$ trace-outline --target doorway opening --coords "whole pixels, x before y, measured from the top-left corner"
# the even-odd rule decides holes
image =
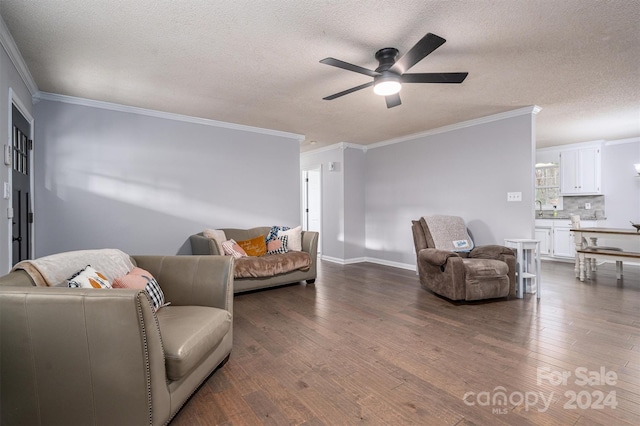
[[[321,165],[314,168],[302,171],[302,224],[303,230],[319,232],[318,251],[320,254],[322,245],[321,220],[322,211],[321,206]]]

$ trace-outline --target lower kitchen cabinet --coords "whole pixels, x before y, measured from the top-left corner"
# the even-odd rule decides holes
[[[550,256],[552,252],[552,242],[551,238],[552,232],[552,227],[535,227],[535,239],[540,241],[540,245],[539,247],[541,256]]]
[[[570,231],[571,224],[569,219],[536,219],[535,223],[535,239],[540,240],[540,253],[542,257],[556,259],[575,260],[575,240],[574,233]],[[582,220],[580,226],[584,228],[601,226],[598,221],[590,220]]]

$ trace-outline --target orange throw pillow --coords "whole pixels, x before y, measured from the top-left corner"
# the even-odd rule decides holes
[[[261,256],[267,253],[266,241],[265,240],[265,235],[261,235],[252,239],[243,241],[238,241],[237,244],[245,251],[248,256]]]

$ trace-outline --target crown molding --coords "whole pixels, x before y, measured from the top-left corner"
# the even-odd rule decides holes
[[[2,17],[0,17],[0,42],[27,88],[30,92],[33,95],[38,92],[38,88],[19,50]]]
[[[45,92],[37,92],[33,97],[34,103],[43,100],[58,102],[104,109],[120,112],[143,115],[152,117],[203,125],[209,126],[256,133],[292,139],[296,140],[300,143],[304,142],[305,137],[304,135],[238,124],[219,121],[148,109],[107,102],[56,94]]]
[[[514,110],[462,122],[429,130],[424,132],[400,137],[367,145],[367,148],[372,149],[394,144],[410,141],[424,137],[452,131],[469,127],[488,123],[514,117],[531,114],[538,114],[543,108],[534,105],[521,108]]]
[[[634,137],[630,138],[622,139],[607,141],[605,142],[605,146],[620,145],[620,144],[635,143],[640,142],[640,137]]]
[[[356,149],[360,149],[365,153],[369,147],[369,146],[359,144],[343,142],[333,144],[313,150],[301,153],[301,156],[306,156],[328,151],[339,149],[344,150],[348,148]]]

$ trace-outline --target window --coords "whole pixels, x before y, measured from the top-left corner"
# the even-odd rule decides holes
[[[555,209],[562,210],[562,198],[560,195],[559,163],[540,163],[536,165],[536,182],[535,186],[536,190],[536,201],[541,201],[543,210],[553,210]]]

